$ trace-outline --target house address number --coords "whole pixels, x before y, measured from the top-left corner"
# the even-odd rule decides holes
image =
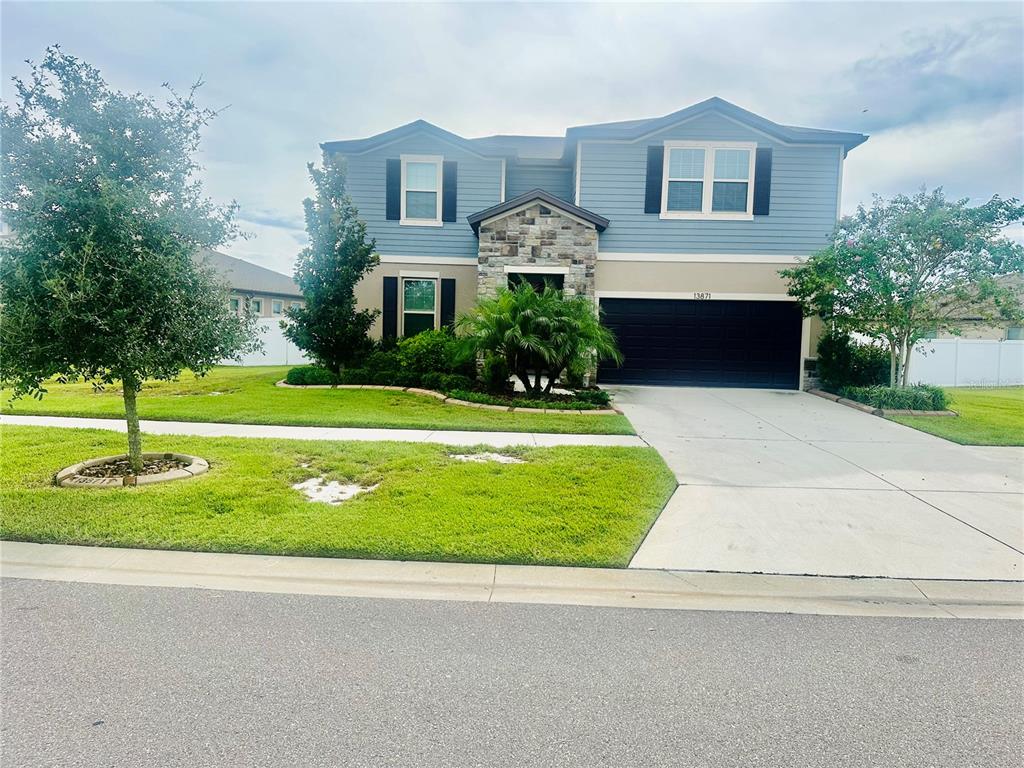
[[[694,292],[692,297],[696,300],[708,300],[712,299],[712,292]]]

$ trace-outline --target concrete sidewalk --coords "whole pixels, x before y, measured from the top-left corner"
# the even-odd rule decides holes
[[[974,582],[897,579],[863,579],[698,572],[381,561],[184,552],[38,544],[0,541],[0,576],[7,578],[256,592],[359,597],[580,605],[590,606],[868,616],[1024,619],[1024,582]]]
[[[196,422],[141,420],[141,431],[151,434],[214,437],[273,438],[337,441],[392,441],[466,446],[483,445],[499,448],[522,445],[542,447],[575,446],[648,447],[640,437],[627,435],[535,433],[352,428],[240,424]],[[0,419],[0,424],[73,428],[90,428],[126,432],[126,422],[122,419],[40,416],[18,416],[5,414]]]

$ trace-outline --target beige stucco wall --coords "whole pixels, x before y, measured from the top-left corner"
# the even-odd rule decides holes
[[[356,301],[360,308],[382,310],[383,280],[385,276],[429,277],[456,279],[456,316],[472,307],[476,303],[477,287],[477,264],[475,260],[467,260],[467,265],[422,264],[404,263],[382,263],[358,283],[355,290]],[[371,331],[372,338],[380,338],[382,331],[382,320],[379,315]],[[440,302],[440,287],[438,286],[438,306]]]
[[[679,293],[705,292],[716,293],[772,294],[786,294],[786,283],[777,272],[792,264],[774,263],[653,262],[633,261],[604,261],[599,258],[596,270],[596,292]]]

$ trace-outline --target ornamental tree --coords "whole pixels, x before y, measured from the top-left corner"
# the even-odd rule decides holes
[[[357,283],[379,263],[374,240],[367,238],[366,226],[346,190],[346,165],[343,158],[325,155],[322,169],[309,164],[308,169],[317,197],[303,200],[307,233],[311,242],[298,256],[294,278],[304,294],[305,306],[289,309],[286,314],[289,322],[281,323],[285,336],[320,364],[335,373],[367,351],[370,345],[369,332],[379,312],[357,308],[354,291]]]
[[[890,386],[908,385],[910,351],[925,334],[939,330],[958,335],[964,318],[971,317],[986,326],[1022,318],[1022,295],[1012,282],[1001,278],[1024,271],[1024,247],[1003,235],[1007,226],[1024,220],[1024,208],[1016,199],[1004,200],[997,196],[981,206],[970,207],[967,200],[948,201],[939,187],[931,192],[923,189],[913,196],[899,195],[888,201],[876,196],[870,209],[859,206],[855,214],[840,220],[830,245],[812,256],[805,264],[779,272],[790,281],[788,292],[801,302],[805,315],[817,314],[836,329],[859,333],[884,343],[890,353]]]
[[[252,338],[255,319],[229,311],[228,290],[212,268],[192,258],[199,249],[217,246],[235,234],[234,205],[219,208],[203,196],[194,158],[202,129],[216,114],[193,101],[198,84],[184,97],[172,92],[164,105],[140,94],[127,94],[111,89],[94,67],[52,46],[27,80],[15,79],[17,102],[0,106],[0,131],[4,170],[0,184],[0,207],[14,234],[0,249],[0,380],[13,387],[14,396],[43,396],[47,379],[91,381],[97,387],[119,384],[123,395],[131,470],[142,471],[142,452],[136,398],[145,379],[174,379],[186,367],[200,376],[221,360],[258,348]]]

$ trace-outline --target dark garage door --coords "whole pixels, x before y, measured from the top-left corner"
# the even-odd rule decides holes
[[[622,383],[796,389],[799,384],[800,349],[802,318],[798,304],[788,301],[601,299],[604,321],[615,333],[625,358],[622,367],[601,366],[598,379],[604,383]]]

